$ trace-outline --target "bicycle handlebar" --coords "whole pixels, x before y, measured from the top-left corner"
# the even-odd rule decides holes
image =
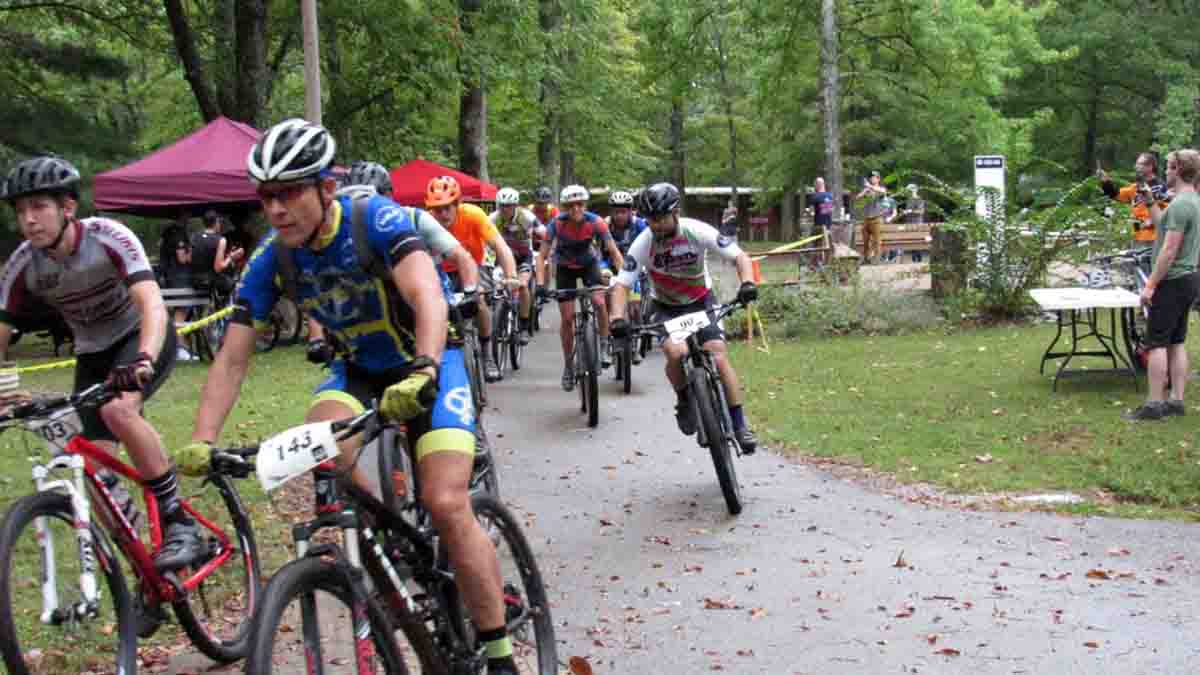
[[[740,301],[735,299],[730,302],[718,305],[706,310],[710,313],[712,322],[717,323],[737,309],[741,308],[745,305]],[[650,323],[634,324],[630,326],[631,332],[644,332],[665,335],[666,333],[665,325],[668,320]]]
[[[101,405],[116,396],[116,391],[110,383],[97,383],[79,392],[63,396],[58,396],[38,398],[27,402],[15,404],[8,414],[0,415],[0,424],[12,423],[45,416],[57,410],[69,407],[95,407]]]

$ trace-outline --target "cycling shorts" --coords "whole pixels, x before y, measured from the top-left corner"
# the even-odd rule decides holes
[[[78,355],[76,360],[73,392],[77,393],[107,380],[114,367],[133,362],[140,351],[140,330],[135,330],[104,351]],[[154,375],[149,383],[142,389],[143,401],[149,400],[162,384],[173,369],[177,355],[177,337],[173,325],[168,325],[160,354],[154,363]],[[103,421],[97,406],[79,407],[78,412],[83,428],[83,436],[92,441],[119,441]]]
[[[667,305],[655,301],[652,305],[652,318],[645,320],[651,323],[655,323],[679,317],[690,313],[712,309],[717,303],[715,296],[710,290],[707,295],[699,301],[685,305]],[[721,323],[710,323],[710,325],[698,331],[697,337],[701,345],[714,340],[725,341],[725,335]]]
[[[519,275],[520,274],[532,272],[533,266],[533,256],[531,253],[521,254],[514,253],[515,264]]]
[[[417,461],[434,452],[449,451],[473,456],[475,451],[475,413],[471,391],[462,351],[458,349],[448,349],[444,352],[439,373],[437,399],[430,410],[406,423],[410,443],[414,443],[414,454]],[[339,359],[330,364],[331,376],[316,388],[313,405],[326,401],[336,401],[350,408],[357,415],[383,396],[384,390],[401,379],[397,371],[373,373]]]
[[[601,267],[596,261],[589,266],[585,268],[569,268],[559,264],[556,269],[556,289],[561,290],[575,289],[580,281],[587,287],[601,285]]]

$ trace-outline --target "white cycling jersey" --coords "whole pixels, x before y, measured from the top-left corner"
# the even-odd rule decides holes
[[[635,288],[641,270],[646,270],[653,284],[655,301],[664,305],[688,305],[704,300],[712,286],[707,263],[707,253],[712,252],[729,261],[735,260],[743,252],[734,240],[719,233],[714,227],[696,219],[680,218],[678,228],[674,236],[660,240],[649,227],[636,238],[630,247],[617,282],[628,288]]]

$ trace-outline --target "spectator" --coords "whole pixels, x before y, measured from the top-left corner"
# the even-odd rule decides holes
[[[739,211],[733,199],[730,199],[722,215],[719,233],[736,240],[738,233],[738,215]]]
[[[822,234],[829,231],[833,223],[833,215],[835,208],[835,200],[832,194],[826,190],[825,183],[823,177],[817,177],[814,182],[813,191],[808,194],[808,206],[813,209],[813,226],[812,235]]]
[[[162,288],[191,288],[191,247],[187,230],[188,214],[182,213],[177,217],[176,221],[164,229],[160,242],[159,261]],[[177,308],[174,313],[175,324],[183,324],[186,320],[186,311]]]
[[[1144,152],[1138,155],[1135,165],[1135,181],[1119,189],[1105,171],[1098,167],[1097,172],[1103,192],[1111,198],[1132,205],[1133,231],[1134,247],[1144,248],[1154,246],[1156,241],[1156,229],[1151,214],[1150,203],[1156,204],[1161,208],[1165,208],[1168,200],[1167,187],[1156,175],[1157,163],[1154,153]],[[1149,194],[1143,195],[1142,186],[1149,188]]]
[[[215,288],[219,294],[225,295],[232,291],[234,284],[232,277],[233,267],[244,255],[244,249],[237,247],[231,247],[223,233],[225,219],[212,209],[204,214],[204,230],[191,236],[191,270],[192,282],[195,287],[203,289]]]
[[[883,200],[887,195],[887,191],[881,184],[881,177],[878,171],[873,171],[865,182],[863,190],[855,196],[856,200],[866,198],[866,203],[863,209],[863,244],[864,264],[872,264],[879,261],[881,250],[881,230],[884,214],[884,207]]]
[[[1169,415],[1185,415],[1184,388],[1190,376],[1190,364],[1185,344],[1189,315],[1198,293],[1197,265],[1200,260],[1200,198],[1197,194],[1195,183],[1200,176],[1200,152],[1186,148],[1167,155],[1167,186],[1175,196],[1165,212],[1161,207],[1153,187],[1147,181],[1140,185],[1140,199],[1148,206],[1157,234],[1153,247],[1154,267],[1141,294],[1141,303],[1149,308],[1147,336],[1149,385],[1147,402],[1123,416],[1130,421],[1159,419]],[[1166,390],[1169,381],[1169,396]]]

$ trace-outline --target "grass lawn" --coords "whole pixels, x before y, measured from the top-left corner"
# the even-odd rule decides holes
[[[299,348],[280,348],[256,357],[240,398],[227,423],[221,442],[231,444],[256,441],[302,421],[313,388],[325,372],[306,363]],[[201,388],[208,370],[208,363],[179,362],[171,376],[146,407],[146,415],[163,437],[166,448],[177,448],[189,440]],[[278,509],[274,509],[254,478],[237,483],[240,492],[253,518],[264,580],[291,557],[290,531]],[[34,491],[28,457],[45,453],[38,437],[12,429],[0,437],[0,510],[6,512],[11,501]],[[61,658],[44,672],[82,672],[87,664],[104,652],[104,641],[111,645],[114,639],[98,639],[93,643],[69,638],[65,644],[62,630],[47,631],[46,637],[59,643],[43,645],[48,653]],[[74,369],[65,368],[22,374],[21,386],[38,392],[70,390]],[[184,478],[182,491],[206,516],[222,513],[224,507],[211,487],[202,487],[199,480]],[[151,640],[138,641],[143,650],[160,646],[169,650],[187,639],[173,622],[163,627]],[[61,359],[47,358],[45,345],[20,343],[12,352],[21,367]],[[29,588],[20,596],[38,607],[24,616],[33,622],[40,607],[35,590]],[[126,565],[126,582],[132,592],[137,581]],[[32,560],[28,572],[37,574]],[[70,549],[60,545],[59,550],[67,553]]]
[[[1200,453],[1194,428],[1200,407],[1193,403],[1186,418],[1135,424],[1122,421],[1119,414],[1141,402],[1145,391],[1135,392],[1128,377],[1102,375],[1064,380],[1052,394],[1050,377],[1038,375],[1039,361],[1055,330],[1052,325],[1006,327],[888,337],[857,337],[772,343],[770,355],[737,344],[733,354],[748,393],[748,410],[764,440],[791,453],[842,460],[891,473],[903,482],[930,482],[952,492],[971,494],[1068,490],[1089,498],[1089,503],[1065,509],[1141,516],[1197,518],[1200,513]],[[1100,359],[1075,359],[1073,366],[1109,367]]]

